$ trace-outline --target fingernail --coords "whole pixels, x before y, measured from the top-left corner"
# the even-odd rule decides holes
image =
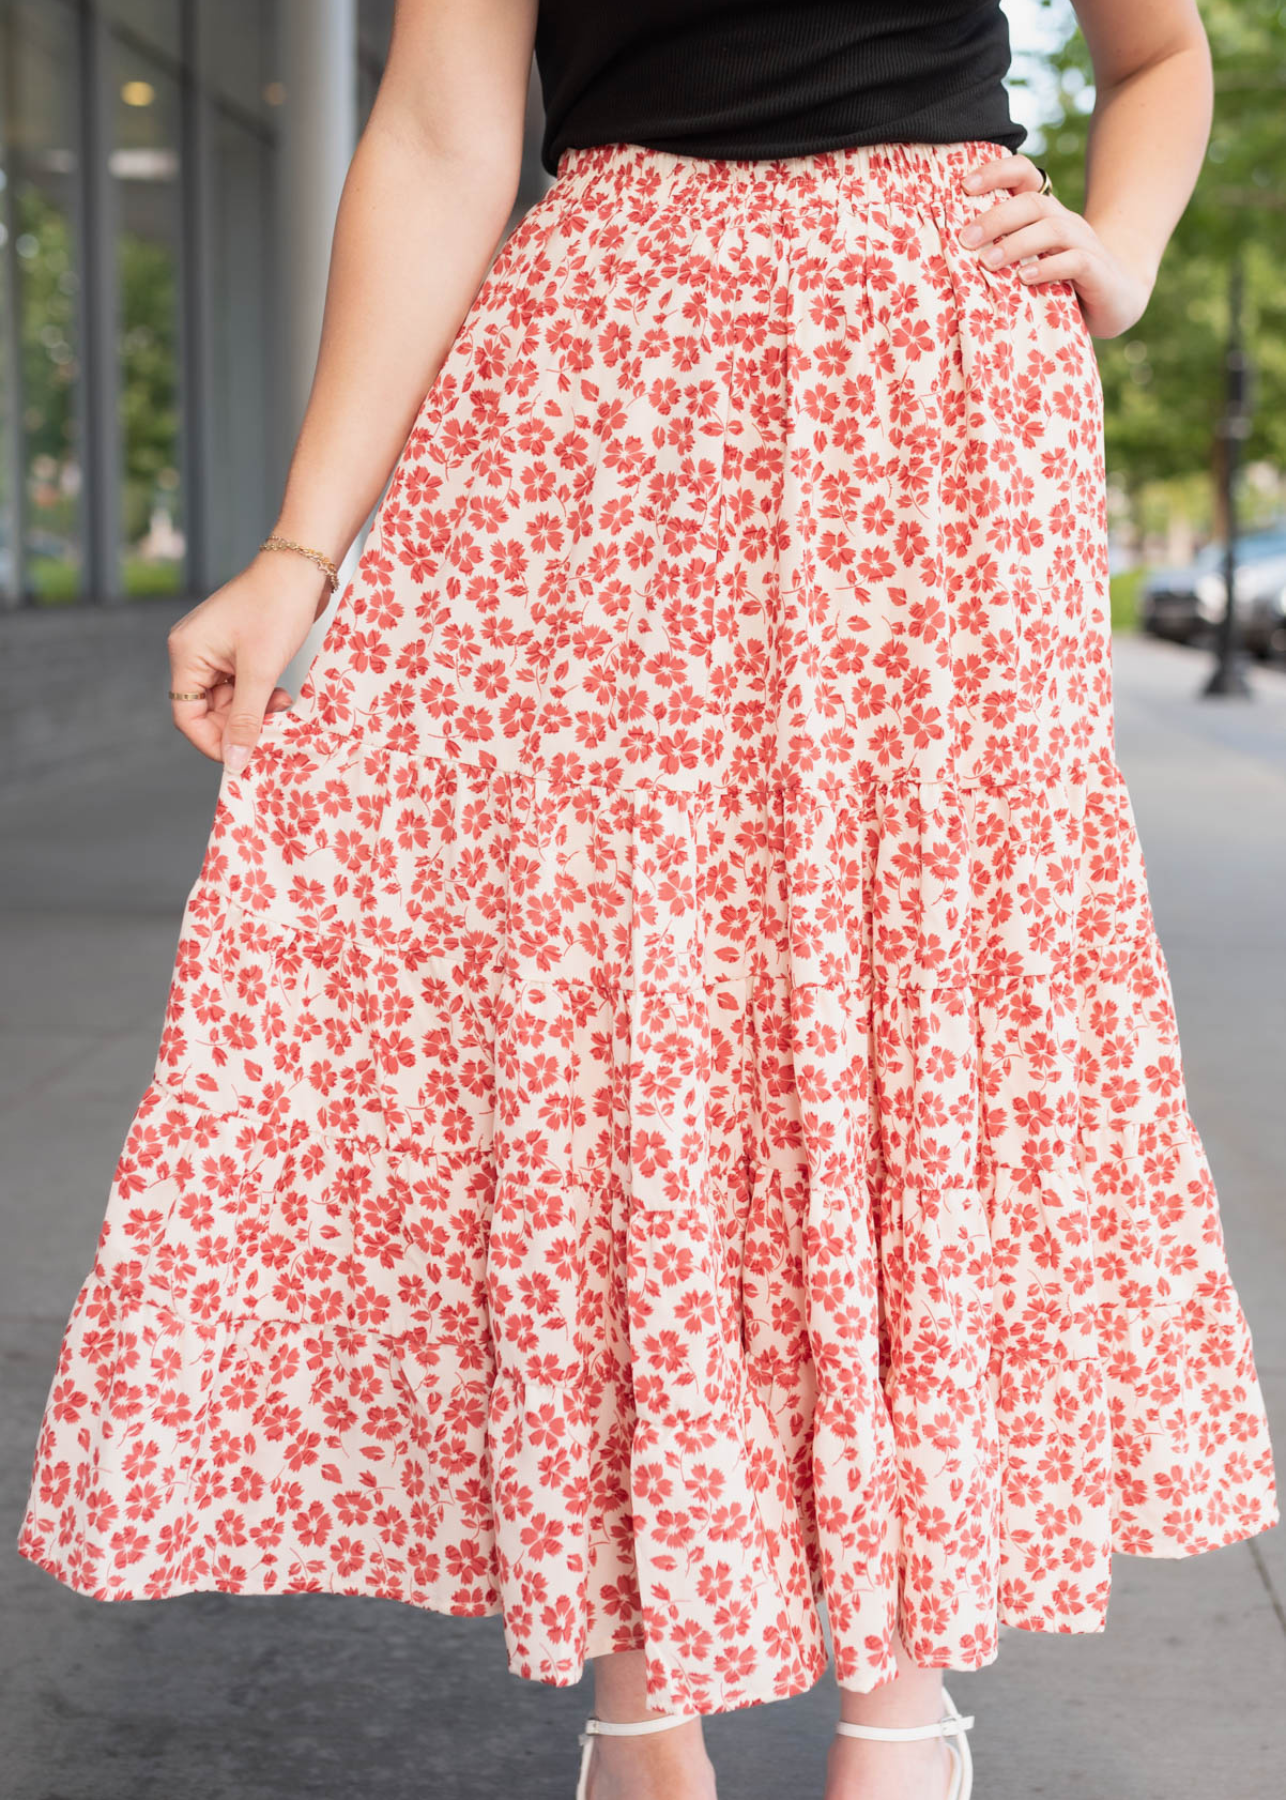
[[[225,751],[223,760],[226,770],[234,775],[242,773],[248,762],[251,752],[250,747],[239,743],[235,743],[228,746]]]
[[[960,235],[962,243],[968,246],[976,244],[981,234],[978,226],[970,225],[963,229]]]

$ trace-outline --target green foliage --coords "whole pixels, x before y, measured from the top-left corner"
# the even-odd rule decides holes
[[[15,193],[19,282],[19,352],[21,367],[22,429],[25,452],[22,476],[31,530],[45,541],[77,542],[80,504],[75,493],[63,490],[62,473],[77,461],[77,381],[80,366],[75,354],[77,286],[73,270],[72,221],[40,188],[23,183]],[[78,594],[80,577],[77,559],[72,554],[61,563],[60,583]]]
[[[77,542],[79,500],[61,491],[57,477],[39,473],[47,464],[59,472],[78,457],[76,322],[77,286],[74,271],[72,221],[40,187],[26,183],[16,193],[19,240],[23,422],[28,505],[34,530],[45,537]],[[121,525],[125,544],[134,543],[147,529],[152,507],[162,495],[178,523],[179,491],[178,298],[174,249],[134,233],[122,232],[117,239],[119,396],[122,467]],[[79,592],[79,572],[75,560],[36,550],[27,561],[31,589],[45,601],[63,601]],[[123,567],[123,591],[133,594],[177,592],[183,579],[171,562],[148,565],[133,557]]]
[[[146,530],[152,505],[179,464],[179,425],[176,260],[171,246],[124,231],[118,239],[119,305],[120,415],[124,458],[123,531],[126,544],[136,541]],[[167,496],[172,513],[177,509],[178,491],[174,487]]]
[[[172,597],[183,592],[183,569],[179,563],[167,560],[126,557],[123,562],[121,592],[131,598]],[[34,556],[27,561],[27,577],[32,591],[44,605],[73,603],[80,598],[79,570],[76,564],[52,557]]]
[[[1255,420],[1243,455],[1280,465],[1286,462],[1286,27],[1286,8],[1277,0],[1200,0],[1215,74],[1215,114],[1208,154],[1194,195],[1165,252],[1149,307],[1137,325],[1118,339],[1096,341],[1106,407],[1105,431],[1108,465],[1130,487],[1213,467],[1215,429],[1223,404],[1229,266],[1234,250],[1243,253],[1246,283],[1243,319],[1254,378]],[[1059,82],[1057,105],[1035,159],[1050,170],[1060,198],[1078,211],[1084,202],[1083,168],[1093,76],[1084,39],[1076,32],[1050,60]]]
[[[43,603],[50,604],[68,603],[80,599],[80,568],[76,562],[51,556],[32,556],[28,557],[26,565],[26,579],[31,592]]]
[[[1138,622],[1138,598],[1145,572],[1141,567],[1113,575],[1110,579],[1110,603],[1111,625],[1113,631],[1123,631],[1136,629]]]
[[[75,379],[78,367],[74,356],[76,285],[72,275],[72,229],[70,219],[36,187],[24,185],[16,195],[21,296],[21,347],[24,424],[28,461],[44,455],[61,465],[73,454],[75,435]]]
[[[143,598],[173,596],[183,592],[184,572],[182,563],[168,559],[156,559],[146,560],[140,557],[126,557],[123,566],[122,592],[133,598]]]

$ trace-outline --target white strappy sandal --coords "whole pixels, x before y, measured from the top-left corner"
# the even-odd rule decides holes
[[[633,1736],[647,1734],[679,1725],[698,1715],[676,1714],[656,1719],[637,1722],[613,1723],[592,1717],[587,1720],[585,1728],[577,1740],[583,1749],[575,1800],[587,1800],[588,1775],[594,1735]]]
[[[941,1693],[946,1715],[936,1723],[915,1727],[868,1727],[841,1721],[836,1724],[837,1733],[850,1737],[890,1741],[911,1741],[940,1736],[946,1739],[953,1759],[953,1774],[946,1800],[970,1800],[973,1784],[972,1760],[966,1733],[974,1724],[974,1716],[962,1716],[945,1690]]]

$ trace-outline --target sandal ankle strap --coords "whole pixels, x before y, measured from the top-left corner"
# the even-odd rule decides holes
[[[647,1734],[679,1725],[698,1715],[676,1714],[650,1720],[631,1722],[609,1722],[592,1717],[587,1720],[579,1741],[584,1744],[589,1736],[600,1735],[630,1736]]]
[[[656,1732],[679,1725],[698,1715],[676,1714],[647,1720],[630,1722],[609,1722],[590,1716],[578,1738],[582,1751],[579,1777],[576,1792],[576,1800],[586,1800],[593,1739],[597,1736],[633,1736]]]
[[[962,1734],[974,1725],[974,1716],[956,1718],[948,1718],[926,1726],[898,1728],[867,1727],[843,1721],[837,1722],[836,1729],[842,1735],[858,1738],[891,1741],[909,1741]]]
[[[928,1725],[904,1727],[886,1727],[866,1726],[840,1721],[835,1728],[842,1735],[857,1738],[888,1741],[911,1741],[959,1735],[969,1730],[975,1722],[973,1715],[961,1715],[948,1695],[943,1693],[945,1712],[941,1719]]]

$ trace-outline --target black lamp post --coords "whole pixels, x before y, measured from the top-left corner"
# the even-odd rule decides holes
[[[1240,445],[1251,428],[1250,371],[1242,340],[1243,272],[1240,251],[1234,253],[1230,271],[1229,304],[1229,338],[1225,361],[1227,394],[1219,431],[1225,442],[1222,479],[1226,532],[1223,562],[1225,604],[1216,639],[1214,667],[1202,691],[1205,695],[1250,697],[1252,690],[1245,674],[1244,659],[1237,641],[1235,595],[1237,519],[1236,495]]]

